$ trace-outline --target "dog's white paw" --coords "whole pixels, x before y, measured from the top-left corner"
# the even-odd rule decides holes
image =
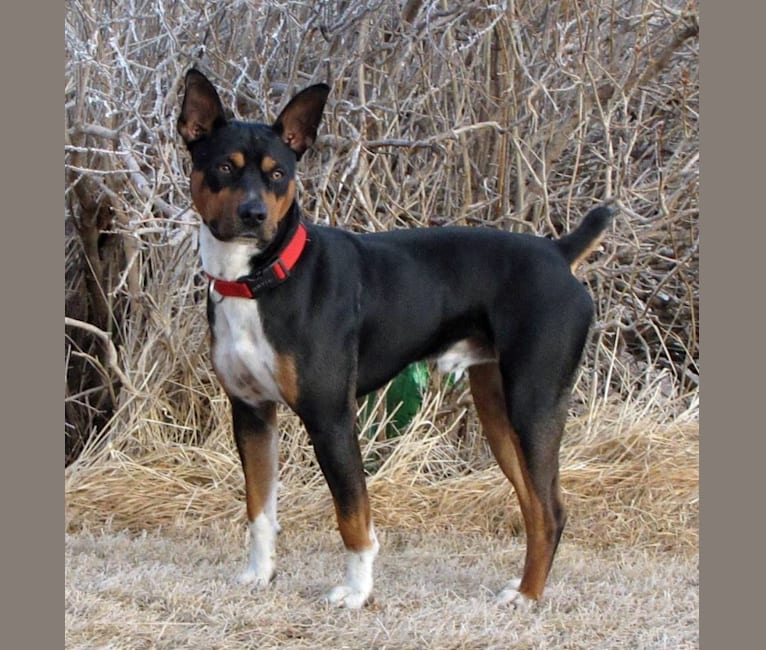
[[[326,594],[323,600],[333,605],[350,609],[359,609],[367,603],[373,588],[373,563],[379,549],[379,544],[373,528],[371,526],[369,534],[372,543],[369,548],[359,551],[348,551],[346,559],[346,573],[345,584],[336,587]]]
[[[268,586],[275,576],[275,553],[276,521],[261,513],[249,526],[249,531],[251,543],[248,566],[237,578],[239,584],[252,586],[253,589],[260,589]]]
[[[353,588],[347,585],[340,585],[329,591],[324,597],[324,601],[337,607],[352,609],[358,609],[364,606],[368,600],[370,595],[370,591]]]
[[[271,582],[273,580],[274,574],[273,570],[261,571],[249,568],[237,575],[237,584],[249,586],[254,589],[261,589],[267,587]]]
[[[526,609],[530,604],[534,602],[522,594],[519,590],[521,584],[521,580],[517,578],[510,581],[495,597],[495,604],[503,606],[510,605],[515,608]]]

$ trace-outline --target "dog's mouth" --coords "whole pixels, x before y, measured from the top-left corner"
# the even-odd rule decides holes
[[[211,220],[205,224],[215,239],[225,243],[245,243],[251,245],[256,244],[258,248],[264,248],[270,243],[273,237],[268,237],[263,231],[263,227],[245,227],[229,226],[219,220]]]

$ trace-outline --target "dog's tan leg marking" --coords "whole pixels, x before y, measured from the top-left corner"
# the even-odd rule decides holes
[[[328,602],[336,606],[351,609],[361,608],[368,600],[373,588],[373,564],[379,549],[379,544],[371,522],[366,529],[360,529],[361,517],[352,522],[348,519],[338,519],[340,530],[347,551],[345,580],[343,584],[332,589],[325,597]]]
[[[337,520],[342,540],[346,549],[352,551],[359,551],[368,549],[374,544],[370,534],[371,522],[369,503],[365,498],[356,511],[349,513],[343,513],[336,507]]]
[[[239,577],[240,583],[261,587],[268,585],[274,574],[276,535],[279,529],[277,518],[278,438],[276,427],[276,405],[270,404],[261,408],[266,429],[262,431],[239,430],[236,435],[238,448],[245,478],[246,505],[250,536],[250,548],[248,566]]]
[[[379,544],[371,520],[369,502],[365,494],[358,508],[352,513],[343,513],[336,507],[337,519],[341,536],[347,552],[345,582],[331,590],[325,597],[328,602],[336,606],[352,609],[358,609],[366,603],[372,591],[373,585],[373,563],[379,549]]]
[[[527,545],[523,579],[511,581],[497,596],[498,602],[520,605],[530,600],[538,600],[542,594],[554,552],[552,515],[547,513],[533,485],[521,448],[518,436],[510,423],[498,364],[492,363],[469,367],[470,386],[479,418],[488,440],[491,449],[501,469],[513,485],[518,496],[525,525]]]

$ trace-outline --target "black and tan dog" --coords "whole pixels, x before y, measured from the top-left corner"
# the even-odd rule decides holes
[[[199,71],[188,71],[178,129],[192,155],[191,196],[202,219],[200,238],[202,263],[209,280],[208,312],[214,369],[231,402],[234,433],[244,472],[252,550],[241,581],[265,587],[274,577],[278,458],[275,404],[286,403],[303,421],[331,492],[347,557],[345,582],[328,593],[329,602],[356,609],[367,601],[373,586],[373,562],[379,547],[371,519],[362,461],[354,427],[356,398],[378,389],[416,359],[437,358],[441,370],[468,369],[472,394],[492,451],[519,498],[528,538],[523,576],[499,591],[498,601],[518,604],[541,597],[565,521],[559,486],[558,454],[571,387],[593,315],[592,300],[570,269],[593,248],[612,217],[610,208],[594,208],[574,232],[558,240],[477,228],[444,227],[359,235],[303,222],[296,195],[296,163],[315,139],[329,87],[313,85],[292,98],[273,125],[227,120],[217,91]]]

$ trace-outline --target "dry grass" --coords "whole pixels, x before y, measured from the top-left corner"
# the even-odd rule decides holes
[[[284,413],[283,422],[278,581],[266,593],[253,595],[231,580],[245,560],[245,527],[241,473],[226,420],[225,399],[219,388],[209,397],[218,428],[189,443],[185,424],[175,426],[159,417],[164,406],[155,396],[134,397],[122,408],[137,415],[107,441],[96,441],[66,470],[67,648],[394,648],[597,647],[696,648],[698,635],[698,428],[696,406],[673,410],[655,395],[641,394],[629,403],[602,403],[571,420],[562,453],[562,481],[570,518],[543,603],[531,612],[497,610],[489,595],[521,570],[524,544],[520,513],[509,485],[489,456],[465,397],[454,398],[459,410],[444,413],[445,395],[431,392],[422,411],[398,440],[370,440],[362,429],[364,456],[375,472],[369,478],[373,512],[382,545],[374,604],[360,613],[330,611],[319,602],[320,594],[339,579],[343,561],[330,498],[297,418]]]
[[[279,576],[267,591],[254,594],[231,579],[242,566],[245,550],[243,532],[221,524],[199,529],[167,530],[140,535],[100,531],[84,532],[67,536],[66,647],[73,649],[217,649],[272,648],[426,649],[563,648],[567,649],[618,648],[687,650],[698,647],[698,587],[696,558],[632,548],[594,549],[564,539],[543,602],[527,612],[495,607],[491,596],[522,563],[523,545],[510,538],[454,531],[435,534],[381,531],[382,552],[376,566],[377,579],[374,603],[360,611],[337,610],[320,604],[320,595],[340,579],[342,560],[336,533],[285,529],[278,542]]]
[[[595,546],[624,544],[692,552],[697,548],[698,485],[698,424],[694,408],[671,419],[653,410],[641,411],[635,401],[628,406],[604,406],[571,421],[561,456],[563,490],[570,510],[569,537]],[[218,521],[244,521],[241,471],[226,419],[222,393],[214,410],[222,410],[221,427],[201,444],[184,443],[162,434],[163,428],[149,418],[135,423],[128,431],[89,451],[66,470],[67,522],[69,530],[108,524],[119,529],[142,530],[159,526],[191,526]],[[368,479],[375,522],[384,528],[432,531],[455,527],[465,531],[499,533],[522,526],[517,504],[511,488],[494,463],[477,428],[474,413],[440,414],[441,395],[430,394],[423,409],[399,439],[372,441],[362,430],[363,455],[375,471]],[[284,414],[280,506],[282,524],[304,527],[334,528],[332,504],[306,436],[296,417]],[[138,407],[137,411],[151,413],[153,409]]]

